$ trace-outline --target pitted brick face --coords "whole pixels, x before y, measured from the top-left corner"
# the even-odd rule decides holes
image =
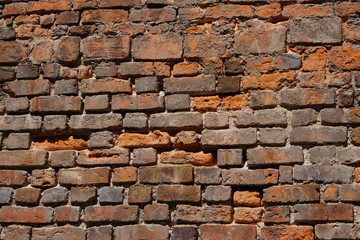
[[[18,239],[131,240],[300,240],[360,239],[359,209],[360,193],[360,2],[352,0],[229,0],[0,0],[0,238],[6,240]]]

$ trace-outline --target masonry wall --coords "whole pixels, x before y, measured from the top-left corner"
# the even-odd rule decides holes
[[[0,82],[1,86],[0,117],[1,144],[0,159],[0,239],[42,240],[46,239],[183,240],[301,240],[360,239],[360,119],[359,97],[360,77],[360,3],[356,1],[310,0],[52,0],[46,1],[0,0]]]

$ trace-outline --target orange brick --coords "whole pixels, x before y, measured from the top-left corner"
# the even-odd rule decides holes
[[[291,4],[293,5],[288,5],[284,7],[283,12],[283,16],[288,17],[300,17],[323,16],[332,16],[333,14],[333,7],[331,6],[320,6],[316,5],[312,6],[306,6],[299,4]]]
[[[87,149],[87,143],[82,139],[77,139],[72,136],[67,139],[51,139],[49,140],[47,139],[41,142],[35,142],[34,144],[34,148],[37,149],[41,149],[50,151],[67,150],[80,150]]]
[[[182,62],[174,65],[173,70],[173,76],[192,76],[201,73],[202,69],[201,65],[196,62]]]
[[[248,75],[243,77],[242,82],[242,86],[244,90],[253,89],[269,89],[276,90],[280,89],[284,86],[294,86],[295,84],[295,74],[294,70],[289,72],[274,73],[258,75]]]
[[[260,192],[254,191],[236,191],[235,190],[233,199],[235,207],[236,206],[247,206],[256,207],[261,206],[261,197]]]
[[[123,22],[127,21],[128,17],[128,12],[123,10],[118,9],[115,9],[111,10],[87,10],[83,12],[82,18],[82,22],[85,23],[110,23],[114,22],[118,23],[119,22]]]
[[[360,47],[355,46],[351,45],[345,45],[341,46],[336,46],[332,48],[329,52],[329,63],[333,65],[344,70],[359,70],[360,68]]]
[[[205,97],[194,97],[192,102],[194,110],[199,111],[214,110],[218,109],[217,108],[220,104],[221,100],[219,96],[207,96]]]
[[[112,180],[113,183],[133,183],[137,181],[137,168],[135,167],[126,167],[124,168],[116,168],[113,173]]]
[[[327,53],[325,48],[321,47],[318,47],[313,53],[309,54],[303,55],[303,70],[308,71],[324,70],[326,66],[326,61]]]
[[[278,3],[272,3],[270,4],[256,7],[255,12],[255,13],[258,17],[265,18],[273,17],[277,17],[281,16],[282,8],[280,4]]]
[[[248,105],[248,95],[246,94],[238,94],[240,95],[230,96],[224,97],[222,101],[222,109],[229,110],[238,110],[243,108]]]

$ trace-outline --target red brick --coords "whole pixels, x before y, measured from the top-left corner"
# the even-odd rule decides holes
[[[74,0],[73,5],[73,7],[75,10],[89,8],[94,8],[98,5],[100,1],[98,0]]]
[[[80,138],[74,138],[72,135],[68,138],[58,139],[54,138],[45,140],[40,142],[41,141],[36,141],[34,144],[34,148],[37,149],[45,150],[49,151],[70,150],[81,150],[86,149],[88,148],[87,144],[85,140]]]
[[[172,8],[164,7],[165,8],[145,9],[135,9],[131,10],[129,18],[129,21],[136,22],[168,22],[176,20],[176,10]]]
[[[58,60],[61,62],[69,64],[74,64],[79,59],[80,55],[80,39],[79,37],[71,36],[67,36],[61,38],[59,43],[56,49],[55,54]]]
[[[319,185],[311,184],[313,185],[302,185],[294,186],[290,185],[278,186],[271,187],[264,190],[263,199],[264,203],[286,203],[309,202],[315,202],[320,200]]]
[[[270,207],[266,207],[265,209],[265,212],[263,218],[264,222],[267,223],[273,223],[277,224],[284,223],[289,223],[290,221],[290,208],[286,206],[274,206]]]
[[[201,225],[199,228],[200,235],[201,235],[203,239],[212,240],[230,239],[233,240],[255,240],[257,235],[256,230],[256,226],[254,225],[217,225],[207,224],[205,225]]]
[[[335,223],[331,224],[318,224],[315,226],[315,230],[316,238],[319,239],[323,240],[342,239],[359,239],[360,235],[360,224],[344,223]]]
[[[189,183],[193,182],[194,178],[193,177],[193,167],[189,166],[150,166],[148,167],[140,167],[139,170],[139,182],[144,183],[156,184],[161,183]]]
[[[38,79],[36,80],[26,80],[14,81],[6,83],[4,87],[7,91],[15,95],[16,96],[30,96],[43,95],[47,95],[50,91],[50,82],[47,80],[42,79]]]
[[[207,58],[214,57],[226,57],[229,53],[227,52],[226,43],[223,39],[221,35],[210,33],[212,34],[203,34],[199,35],[191,34],[187,35],[184,48],[184,57],[190,57],[188,58],[197,57]]]
[[[112,239],[113,229],[111,225],[108,225],[104,226],[97,226],[89,228],[88,227],[88,232],[87,239],[90,240],[100,240],[98,239],[106,240],[110,240]]]
[[[232,207],[223,205],[215,205],[200,207],[188,205],[177,205],[175,216],[175,221],[178,223],[198,223],[196,224],[203,223],[228,223],[232,222]]]
[[[130,38],[127,36],[118,36],[120,37],[102,38],[87,38],[83,40],[83,53],[84,59],[88,61],[91,60],[115,60],[127,58],[129,56],[130,48]]]
[[[295,226],[273,227],[267,226],[269,227],[265,227],[261,228],[261,239],[266,240],[314,240],[314,236],[313,227],[309,226]]]
[[[245,207],[234,208],[234,219],[236,223],[255,223],[260,222],[262,221],[262,217],[264,210],[262,207],[253,208]]]
[[[55,11],[60,11],[71,10],[71,1],[69,0],[41,0],[43,1],[39,1],[29,2],[26,9],[27,13],[38,12],[43,13]]]
[[[168,239],[169,235],[169,227],[167,226],[155,225],[133,225],[131,226],[124,226],[116,227],[115,232],[115,236],[114,240],[129,240],[138,239],[157,240],[164,240]]]
[[[84,215],[84,221],[87,222],[112,222],[131,223],[135,223],[137,222],[139,217],[138,208],[137,206],[92,206],[85,208]]]
[[[191,76],[200,74],[202,72],[202,68],[200,64],[196,62],[181,62],[179,63],[178,63],[173,66],[173,70],[172,72],[174,77],[183,76]]]
[[[133,183],[137,181],[137,168],[135,167],[127,167],[123,168],[118,168],[114,169],[112,179],[111,181],[114,183]]]
[[[81,240],[85,240],[86,238],[86,233],[85,229],[79,227],[65,226],[63,227],[59,227],[39,228],[34,228],[32,232],[32,238],[33,240],[54,239],[64,239]]]
[[[44,166],[46,162],[47,158],[47,151],[37,150],[25,151],[27,150],[17,150],[15,151],[1,151],[0,154],[0,166]]]
[[[329,60],[328,60],[330,64],[335,66],[338,68],[345,70],[360,70],[360,47],[355,46],[351,45],[345,45],[341,46],[337,46],[333,47],[329,50]]]
[[[36,97],[32,99],[31,98],[30,107],[30,112],[35,113],[45,113],[49,112],[56,113],[66,112],[68,113],[73,112],[71,113],[81,112],[82,104],[82,100],[80,97],[76,96],[43,96],[41,97]]]
[[[280,17],[282,12],[282,6],[278,3],[269,3],[271,4],[256,7],[255,12],[256,15],[261,18],[273,18]]]
[[[92,94],[97,93],[95,94],[104,93],[131,93],[131,85],[130,81],[121,79],[113,78],[107,78],[103,79],[85,79],[81,81],[80,90],[83,94]]]
[[[181,202],[196,203],[200,202],[201,198],[201,190],[199,186],[195,186],[175,185],[159,185],[157,189],[157,201],[160,202]]]
[[[20,188],[16,190],[14,195],[14,199],[17,204],[31,205],[36,204],[34,205],[38,204],[38,203],[40,199],[40,189],[36,188],[32,188],[26,187],[24,188]]]
[[[60,169],[58,175],[60,184],[69,185],[81,185],[102,184],[108,184],[110,179],[109,180],[110,174],[110,169],[106,167],[102,167],[104,168],[76,168],[64,169]]]
[[[182,54],[182,39],[180,35],[167,33],[169,34],[154,35],[150,35],[150,34],[135,38],[133,42],[133,48],[132,52],[135,59],[142,60],[158,60],[177,59],[181,58]],[[157,50],[162,49],[162,52]]]
[[[219,4],[219,5],[211,7],[206,8],[205,11],[205,16],[210,19],[225,18],[242,17],[242,18],[246,17],[250,17],[249,18],[253,16],[253,12],[251,6],[243,5],[223,4]]]
[[[256,58],[248,58],[246,64],[246,68],[249,73],[260,73],[258,72],[264,73],[268,72],[272,70],[273,70],[273,59],[269,57],[258,57]]]
[[[353,221],[353,206],[348,204],[304,204],[300,205],[295,205],[294,208],[295,213],[294,218],[295,223],[305,223],[316,222],[339,221]]]
[[[169,206],[166,204],[155,204],[151,205],[148,205],[144,207],[144,220],[147,222],[151,222],[168,221],[170,218]]]
[[[253,170],[239,169],[232,169],[228,170],[223,170],[222,176],[223,178],[223,184],[228,185],[237,185],[242,186],[240,185],[256,186],[269,185],[278,183],[278,171],[274,169]]]
[[[128,199],[129,203],[131,204],[135,204],[150,203],[152,199],[152,188],[151,186],[139,185],[134,185],[129,188]]]
[[[123,7],[127,7],[140,6],[144,5],[144,2],[141,0],[134,0],[130,1],[124,0],[103,0],[105,1],[101,1],[99,5],[100,8],[106,8]]]
[[[171,152],[162,152],[160,155],[160,162],[162,163],[175,164],[191,164],[197,166],[211,166],[215,164],[215,160],[212,155],[212,154],[208,153],[198,152],[197,153],[181,151],[173,151]]]
[[[34,207],[30,208],[26,207],[8,206],[3,206],[0,210],[0,221],[6,223],[30,223],[34,224],[39,223],[51,223],[53,216],[52,218],[53,213],[53,209],[48,207]]]
[[[293,5],[288,5],[284,7],[282,14],[285,17],[313,17],[313,16],[317,17],[332,16],[333,14],[333,7],[331,6],[315,6],[317,5],[311,6],[306,6],[299,4],[291,4]]]
[[[154,95],[139,95],[135,96],[129,95],[117,95],[112,98],[112,109],[115,111],[125,111],[146,110],[146,111],[153,110],[163,110],[164,108],[164,99],[162,96]]]
[[[46,41],[41,41],[34,44],[34,47],[30,55],[34,60],[35,63],[46,62],[50,62],[51,58],[53,54],[53,49],[54,45],[52,41],[48,41],[44,40]]]
[[[248,75],[243,77],[242,80],[242,87],[244,90],[255,89],[265,89],[278,90],[284,87],[285,86],[294,86],[295,84],[295,72],[293,71],[289,71],[291,72],[273,73],[258,75],[259,74],[253,75]]]
[[[26,171],[14,170],[0,170],[0,185],[4,186],[22,186],[26,185],[27,181],[27,173]]]
[[[243,54],[248,53],[253,53],[257,54],[262,53],[269,53],[269,54],[282,51],[285,44],[285,27],[279,24],[265,24],[259,25],[259,23],[255,22],[253,27],[246,30],[242,31],[235,35],[235,39],[234,49],[235,53]]]
[[[3,230],[4,234],[4,240],[30,240],[31,238],[31,227],[25,226],[8,226]]]
[[[348,2],[342,2],[344,3],[340,3],[335,7],[337,12],[338,12],[342,15],[340,16],[349,16],[353,15],[356,16],[355,14],[360,12],[360,4],[355,2],[354,3]]]
[[[128,17],[128,12],[124,10],[117,9],[113,9],[111,10],[85,10],[82,14],[82,21],[84,24],[91,23],[116,23],[123,22],[127,21]]]
[[[79,207],[67,206],[62,206],[55,208],[55,221],[58,222],[77,222],[79,221],[80,213],[80,209]]]
[[[17,63],[21,61],[26,55],[26,51],[24,47],[20,42],[13,41],[7,42],[9,41],[5,42],[2,42],[0,46],[0,53],[1,51],[0,59],[0,63]]]
[[[156,131],[148,133],[149,134],[131,133],[124,133],[120,134],[117,140],[117,146],[121,147],[132,148],[144,148],[148,147],[159,148],[165,148],[170,146],[170,135],[167,133],[156,130]]]

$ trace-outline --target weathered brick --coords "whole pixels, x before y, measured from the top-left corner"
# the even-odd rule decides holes
[[[162,163],[175,164],[189,164],[203,166],[210,166],[215,164],[215,160],[211,154],[207,153],[200,152],[196,153],[181,151],[173,151],[169,152],[162,152],[160,155],[160,162]]]
[[[358,239],[360,236],[360,225],[358,224],[346,223],[330,223],[326,224],[317,224],[315,227],[315,235],[318,239],[322,240],[341,239]]]
[[[40,97],[36,97],[32,99],[31,98],[30,107],[30,112],[35,113],[45,113],[49,112],[53,113],[70,112],[74,113],[79,112],[81,112],[82,105],[82,101],[80,97],[76,96],[44,96]]]
[[[137,93],[157,92],[159,91],[158,82],[158,81],[157,77],[151,76],[149,77],[144,77],[136,78],[135,81],[135,89]]]
[[[41,202],[45,205],[55,205],[62,204],[67,202],[67,189],[64,187],[53,187],[55,188],[50,188],[43,191],[42,193]]]
[[[102,149],[90,151],[85,150],[85,151],[80,152],[78,157],[76,161],[78,165],[109,165],[118,164],[125,165],[129,163],[129,150],[124,148],[112,148],[110,149]]]
[[[19,79],[34,79],[39,77],[39,68],[37,65],[27,64],[21,64],[17,66],[16,78]]]
[[[33,130],[40,129],[41,127],[41,117],[39,116],[24,115],[20,115],[14,116],[8,115],[6,116],[0,116],[0,130],[3,131],[18,131],[19,129],[24,130]]]
[[[210,129],[225,128],[229,126],[229,117],[227,113],[217,113],[207,112],[203,114],[203,123],[205,127],[206,128]]]
[[[0,154],[0,166],[33,166],[31,167],[40,166],[44,166],[46,162],[47,158],[47,151],[37,150],[25,151],[27,150],[18,150],[14,151],[1,151]]]
[[[265,210],[263,217],[264,222],[267,223],[274,223],[278,224],[283,223],[289,223],[290,221],[290,208],[286,206],[272,206],[270,207],[266,207]]]
[[[348,204],[300,204],[294,206],[294,212],[295,210],[294,219],[295,223],[323,222],[330,221],[353,221],[353,206]]]
[[[215,205],[200,207],[188,205],[177,205],[175,216],[175,221],[178,223],[230,223],[232,220],[232,209],[230,206],[220,205]]]
[[[276,99],[276,93],[270,90],[261,90],[259,91],[254,91],[249,94],[249,105],[252,109],[256,109],[267,108],[275,107],[276,105],[277,100]]]
[[[84,59],[88,61],[91,60],[112,60],[123,59],[128,57],[130,52],[130,40],[128,36],[118,36],[120,37],[105,38],[107,37],[99,38],[87,38],[83,40],[83,53]]]
[[[157,201],[162,202],[168,202],[173,203],[171,202],[190,203],[196,203],[200,202],[201,198],[201,190],[199,186],[195,186],[175,185],[161,185],[157,187]]]
[[[113,78],[106,78],[104,79],[84,79],[81,81],[80,90],[82,94],[92,94],[97,93],[95,94],[104,93],[130,93],[131,91],[131,86],[130,81],[121,79]]]
[[[280,70],[284,70],[299,69],[301,66],[301,56],[299,55],[293,54],[289,54],[285,53],[285,54],[278,55],[275,59],[275,68],[279,69]]]
[[[247,75],[242,77],[242,87],[244,90],[257,89],[265,90],[266,89],[274,90],[278,90],[284,87],[285,86],[294,86],[295,84],[295,72],[293,71],[288,71],[290,72],[271,73],[265,74],[259,75],[261,74]]]
[[[196,97],[192,99],[192,101],[193,109],[196,111],[208,111],[215,110],[215,112],[217,108],[220,104],[221,100],[219,97],[220,96],[208,96],[204,97]]]
[[[249,167],[268,166],[276,165],[289,164],[303,163],[304,159],[301,147],[289,146],[291,147],[284,147],[280,148],[272,147],[259,147],[252,149],[247,149],[247,155],[248,159],[247,162]]]
[[[38,13],[43,13],[55,11],[59,11],[70,10],[71,8],[71,2],[68,0],[52,0],[50,1],[42,1],[32,2],[28,3],[26,11],[29,13],[37,12]]]
[[[261,206],[261,196],[260,192],[254,191],[236,191],[234,192],[233,201],[235,206],[246,206],[257,207]]]
[[[313,240],[314,238],[314,234],[313,227],[311,226],[279,226],[281,227],[275,226],[267,226],[261,228],[261,239],[268,240],[279,240],[292,239]]]
[[[254,129],[248,128],[250,129],[240,129],[212,130],[207,130],[203,131],[203,135],[201,141],[204,146],[235,146],[252,145],[256,143],[256,130]]]
[[[13,189],[9,187],[0,187],[0,203],[1,205],[6,204],[10,204],[11,202],[11,198],[13,193]]]
[[[14,68],[4,67],[0,67],[0,80],[1,82],[6,81],[14,80],[15,78],[15,70]]]
[[[133,150],[133,156],[132,165],[148,165],[155,164],[157,160],[157,153],[155,149],[151,148],[139,148]]]
[[[303,126],[311,125],[312,124],[316,123],[317,119],[317,112],[313,109],[299,109],[301,110],[296,110],[292,111],[292,115],[291,122],[292,127]]]
[[[148,167],[140,167],[139,170],[139,182],[144,183],[156,184],[163,183],[189,183],[193,182],[193,167],[189,166],[150,166]]]
[[[340,166],[327,166],[315,164],[316,165],[304,165],[300,166],[295,164],[293,176],[296,181],[310,182],[333,183],[351,183],[352,179],[353,172],[353,168],[346,166],[338,165]]]
[[[340,187],[340,200],[346,202],[354,202],[359,201],[360,197],[360,184],[345,184]]]
[[[68,25],[73,24],[77,24],[79,21],[79,12],[77,11],[64,11],[66,12],[61,12],[55,22],[55,24],[64,24]]]
[[[262,207],[252,208],[243,207],[239,207],[234,209],[234,219],[236,223],[255,223],[260,222],[262,221],[262,217],[264,210]]]
[[[15,95],[16,97],[23,96],[29,96],[46,95],[49,93],[50,89],[50,82],[47,80],[41,79],[37,79],[39,80],[24,80],[8,82],[5,84],[4,89],[10,93]]]
[[[194,7],[190,8],[180,8],[178,13],[179,15],[179,19],[185,21],[187,21],[199,19],[203,17],[204,15],[204,10],[200,8]]]
[[[329,57],[328,61],[330,65],[330,66],[335,67],[346,70],[359,70],[359,64],[360,48],[352,45],[345,45],[341,46],[338,46],[331,48],[328,55]]]
[[[78,85],[78,83],[76,79],[71,79],[67,80],[60,80],[55,82],[54,89],[54,94],[57,95],[77,95],[78,89],[77,83]]]
[[[98,239],[105,240],[111,240],[112,238],[113,230],[111,225],[107,225],[103,226],[97,226],[89,228],[88,229],[88,234],[87,236],[88,240],[100,240]]]
[[[194,113],[196,112],[192,113],[164,113],[154,114],[150,115],[149,120],[149,126],[153,128],[193,128],[200,127],[202,124],[202,117],[200,113]]]
[[[177,59],[181,58],[182,54],[182,37],[177,34],[169,33],[165,34],[149,35],[151,34],[141,36],[134,39],[132,49],[132,53],[134,58],[138,60],[158,60]],[[163,51],[158,52],[158,49],[163,49]]]
[[[231,199],[231,187],[229,186],[207,186],[203,194],[203,197],[206,202],[212,203],[225,202],[229,202]]]
[[[238,93],[240,90],[240,78],[238,77],[218,77],[217,81],[217,85],[216,92],[221,94],[228,93]],[[226,64],[229,65],[228,62],[230,61],[227,61]],[[233,70],[231,71],[235,72],[235,70]],[[231,70],[226,70],[226,71],[230,71]],[[225,66],[226,68],[226,65]]]
[[[216,167],[197,167],[199,168],[195,168],[195,173],[194,171],[195,177],[195,183],[200,184],[220,184],[221,182],[221,169]]]
[[[200,74],[202,72],[202,68],[200,64],[196,62],[189,62],[185,61],[187,62],[182,62],[178,63],[173,66],[173,70],[172,72],[174,77],[185,76],[191,76]]]
[[[279,52],[283,50],[285,43],[286,33],[285,35],[286,30],[284,26],[277,24],[261,24],[256,21],[252,21],[252,27],[236,34],[234,39],[235,41],[234,47],[235,53],[241,54],[252,53],[256,54],[263,53],[270,53],[268,54]],[[258,41],[254,41],[254,39],[258,39]]]
[[[341,42],[342,38],[341,33],[341,19],[336,17],[332,17],[330,18],[308,19],[296,19],[290,20],[289,29],[290,29],[289,38],[290,43],[337,43]],[[315,15],[320,15],[317,11]]]
[[[10,27],[2,26],[4,27],[0,27],[0,40],[12,40],[16,38],[16,34],[15,33],[14,28]]]
[[[25,56],[26,55],[26,51],[24,47],[20,42],[14,41],[5,41],[4,43],[3,41],[0,47],[0,52],[2,52],[1,56],[0,57],[0,63],[17,63],[21,61]]]
[[[165,97],[165,106],[168,111],[172,111],[189,110],[190,108],[190,96],[186,94],[172,94],[174,95],[169,95]]]
[[[58,222],[77,222],[79,221],[80,213],[80,209],[79,207],[69,206],[62,206],[55,208],[55,221]]]
[[[168,221],[170,218],[169,206],[166,204],[155,204],[151,205],[148,205],[144,207],[144,220],[147,222],[155,222]]]
[[[220,225],[206,224],[200,226],[199,231],[202,238],[203,239],[213,240],[220,239],[225,239],[240,240],[242,239],[255,240],[257,235],[255,225],[247,225],[243,224],[239,225]]]
[[[96,95],[92,96],[86,96],[84,102],[84,107],[87,112],[107,112],[110,110],[109,105],[109,96],[107,95]]]
[[[23,186],[27,184],[27,173],[26,171],[14,170],[7,170],[4,169],[0,170],[0,185],[3,186]]]
[[[264,190],[263,197],[263,201],[266,203],[283,203],[287,204],[290,203],[313,202],[319,201],[320,197],[319,192],[319,185],[312,184],[314,185],[300,185],[294,186],[290,185],[278,186],[271,187]]]
[[[51,151],[66,150],[82,150],[87,148],[87,145],[84,139],[79,138],[75,138],[71,136],[67,138],[66,137],[60,138],[50,139],[50,142],[47,138],[43,141],[37,141],[33,144],[35,149],[39,149]]]
[[[76,115],[72,115],[70,118],[69,123],[68,123],[70,128],[75,129],[90,129],[99,130],[115,128],[121,128],[122,126],[122,115],[120,114],[112,113],[108,113],[106,114],[96,114]]]
[[[119,65],[119,74],[122,76],[149,76],[154,75],[154,66],[152,62],[124,62]]]
[[[45,186],[55,186],[56,184],[56,174],[54,170],[55,169],[36,169],[32,171],[31,175],[31,185],[34,186],[42,187]]]
[[[68,239],[85,240],[86,238],[86,233],[85,229],[78,227],[66,226],[62,226],[64,227],[59,227],[39,228],[34,228],[32,232],[32,239],[37,240],[47,239],[51,238],[58,239]]]
[[[122,187],[103,187],[99,189],[99,202],[102,204],[121,203],[123,202],[123,194],[124,188]]]
[[[333,201],[338,201],[339,197],[339,187],[335,185],[328,185],[323,191],[323,195],[324,201],[328,202]]]
[[[225,110],[237,110],[242,109],[248,105],[248,95],[246,94],[237,94],[239,95],[231,96],[227,96],[222,99],[222,103],[221,108]]]
[[[75,151],[61,150],[59,151],[51,152],[49,158],[49,162],[52,167],[74,167],[75,165],[75,161],[76,153]]]
[[[125,128],[134,129],[143,129],[148,127],[148,118],[146,114],[144,113],[126,113],[125,116],[123,123],[123,127]]]
[[[106,77],[112,77],[116,76],[117,72],[116,62],[103,62],[99,64],[95,67],[95,73],[97,78]]]
[[[152,188],[151,186],[139,185],[134,185],[129,188],[128,196],[128,200],[130,204],[137,204],[150,203],[152,199]]]
[[[170,146],[170,135],[167,133],[156,130],[156,131],[148,133],[149,134],[129,133],[124,133],[120,134],[117,140],[117,146],[121,147],[132,148],[144,148],[148,147],[159,148],[165,148]]]
[[[93,23],[115,23],[124,22],[128,20],[128,12],[124,10],[118,9],[105,10],[101,9],[97,9],[95,10],[87,10],[83,11],[82,16],[82,23],[86,24]]]
[[[196,57],[201,58],[220,57],[224,57],[228,55],[226,46],[226,42],[222,38],[222,36],[217,34],[210,33],[208,34],[188,34],[186,37],[184,49],[184,57],[192,58]]]
[[[44,64],[43,69],[42,68],[43,72],[44,78],[55,79],[57,79],[59,77],[60,69],[60,64],[56,63],[46,63],[48,64]]]
[[[20,239],[21,240],[30,240],[31,238],[31,227],[27,226],[21,226],[12,225],[5,227],[3,231],[4,235],[4,240]]]
[[[138,220],[138,207],[136,206],[89,206],[91,207],[86,207],[84,213],[84,221],[87,222],[113,222],[132,223],[136,223]]]
[[[285,89],[280,92],[280,104],[285,107],[292,108],[296,107],[325,106],[330,106],[335,104],[335,91],[330,89]]]
[[[238,166],[240,167],[244,165],[243,152],[243,150],[241,149],[218,149],[217,154],[217,165],[221,167],[222,166]]]
[[[163,8],[145,9],[135,9],[131,10],[129,17],[129,21],[136,22],[170,22],[176,20],[176,11],[174,8],[164,7]]]
[[[113,137],[112,132],[108,131],[102,131],[98,132],[94,132],[90,134],[89,145],[90,148],[109,148],[113,147]]]
[[[284,129],[278,128],[267,128],[265,129],[260,129],[259,133],[258,138],[259,143],[263,145],[285,145],[286,139],[286,133]]]
[[[7,206],[3,206],[0,210],[0,221],[4,223],[29,223],[34,224],[39,223],[50,223],[52,220],[53,213],[53,209],[48,207],[29,207]]]
[[[282,165],[280,166],[279,167],[279,182],[282,183],[292,183],[293,181],[293,167],[289,166],[286,166]]]
[[[108,184],[110,179],[109,180],[110,174],[110,169],[106,167],[101,167],[103,168],[76,168],[64,169],[60,169],[58,175],[59,179],[59,183],[65,185],[81,185],[102,184]]]
[[[205,75],[203,76],[193,77],[171,78],[165,78],[163,81],[165,93],[169,94],[176,93],[186,93],[192,95],[197,95],[199,94],[204,95],[214,93],[216,89],[216,80],[213,76]],[[189,84],[190,81],[193,84]]]
[[[223,184],[226,185],[252,186],[260,186],[276,184],[278,181],[278,171],[274,169],[251,170],[239,169],[234,169],[236,168],[228,170],[223,170],[222,172]]]
[[[90,204],[94,202],[96,202],[96,187],[72,187],[70,193],[70,201],[72,205],[77,205]]]
[[[7,149],[12,150],[29,149],[30,145],[30,134],[28,133],[10,133],[9,135],[4,142],[4,148]]]
[[[63,63],[70,64],[74,64],[79,59],[80,55],[80,39],[79,37],[71,36],[67,36],[61,38],[57,48],[56,49],[55,54],[58,60]]]
[[[130,95],[119,95],[113,96],[112,101],[112,110],[117,111],[138,111],[142,110],[144,111],[159,110],[163,110],[164,108],[164,98],[165,97],[154,94],[152,95],[138,95],[134,96]]]
[[[115,236],[114,240],[127,240],[138,239],[159,240],[163,240],[168,239],[169,235],[169,228],[168,226],[156,225],[131,225],[129,226],[124,226],[116,227],[115,232]]]
[[[292,129],[290,133],[290,142],[293,144],[306,144],[304,145],[313,144],[318,144],[345,143],[347,140],[347,132],[345,127],[327,127],[323,126],[317,127],[297,127]]]
[[[175,139],[174,144],[175,149],[195,149],[199,147],[200,145],[200,136],[194,131],[181,131],[175,135]]]
[[[36,188],[29,187],[26,187],[17,189],[16,190],[13,197],[16,203],[22,205],[36,205],[39,203],[40,197],[40,189]]]

